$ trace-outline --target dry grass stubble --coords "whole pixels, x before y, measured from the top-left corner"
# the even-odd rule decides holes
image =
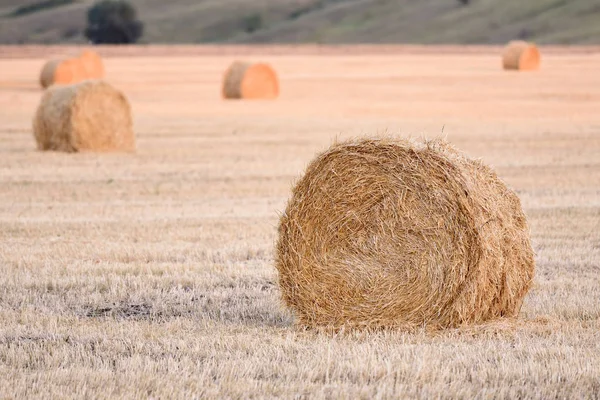
[[[259,57],[277,65],[286,89],[277,102],[226,102],[219,99],[223,66],[230,62],[230,55],[205,57],[143,57],[145,48],[132,48],[140,57],[106,58],[107,78],[128,95],[134,108],[139,142],[137,154],[67,154],[36,151],[30,124],[40,93],[35,77],[42,59],[0,60],[0,71],[0,239],[0,393],[7,398],[111,398],[120,397],[155,398],[339,397],[518,398],[597,398],[600,390],[600,160],[600,57],[596,54],[544,57],[544,68],[535,74],[508,74],[498,68],[497,53],[448,55],[387,54],[364,57],[335,55]],[[449,140],[472,157],[484,159],[518,193],[529,222],[536,259],[536,275],[517,322],[433,334],[390,332],[331,335],[296,330],[290,315],[281,307],[273,254],[278,217],[290,195],[290,187],[316,153],[330,145],[336,136],[342,139],[389,129],[392,133],[438,135],[443,126]]]

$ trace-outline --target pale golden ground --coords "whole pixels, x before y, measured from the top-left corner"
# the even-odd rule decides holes
[[[599,398],[600,392],[600,53],[553,52],[543,58],[542,71],[531,73],[503,72],[496,51],[472,52],[372,52],[367,56],[345,54],[248,56],[249,60],[268,61],[280,72],[282,95],[278,101],[241,102],[220,100],[220,79],[235,55],[148,57],[141,48],[131,57],[115,54],[105,60],[109,81],[129,95],[135,115],[139,151],[134,155],[37,153],[29,124],[41,93],[36,82],[43,58],[18,58],[13,47],[11,58],[0,60],[0,397],[142,397],[334,397]],[[520,322],[437,334],[367,333],[334,336],[297,330],[291,317],[280,305],[272,254],[279,212],[283,211],[292,184],[312,157],[340,137],[387,134],[433,138],[442,134],[464,151],[493,165],[504,180],[518,191],[530,222],[537,263],[536,285],[525,300]]]

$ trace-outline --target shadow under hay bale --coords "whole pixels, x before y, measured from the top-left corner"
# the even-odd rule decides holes
[[[276,260],[283,300],[295,313],[300,324],[309,327],[393,327],[409,329],[421,326],[437,329],[479,323],[501,317],[516,317],[531,285],[534,273],[534,257],[525,216],[517,195],[506,186],[489,167],[465,157],[443,141],[420,143],[397,140],[360,140],[335,145],[312,161],[303,177],[294,188],[292,196],[280,221]]]
[[[80,58],[71,58],[69,59],[60,59],[48,61],[43,67],[40,74],[40,84],[44,89],[54,84],[71,84],[79,82],[85,79],[86,72]]]
[[[85,74],[85,79],[104,79],[105,71],[102,59],[99,54],[92,50],[88,49],[82,51],[80,58]]]
[[[242,62],[234,62],[225,73],[223,84],[222,93],[223,97],[227,99],[273,99],[278,97],[279,93],[279,84],[277,74],[270,65],[262,63],[253,64]]]
[[[65,86],[57,85],[50,88],[43,95],[33,121],[33,129],[38,149],[70,152],[83,151],[135,151],[135,138],[132,127],[132,118],[129,104],[126,98],[122,93],[103,81],[85,81],[78,84]]]
[[[534,44],[523,41],[512,41],[503,49],[503,68],[506,70],[511,70],[530,71],[539,69],[541,56],[537,46]]]

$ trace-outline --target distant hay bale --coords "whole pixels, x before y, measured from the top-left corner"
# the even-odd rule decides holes
[[[541,56],[539,50],[535,44],[522,41],[512,41],[504,48],[503,55],[503,68],[506,70],[519,70],[526,71],[539,69]]]
[[[516,317],[534,276],[534,258],[525,217],[518,196],[506,186],[489,167],[465,157],[441,140],[419,144],[400,140],[383,139],[353,141],[335,145],[312,161],[302,179],[296,184],[286,210],[280,221],[276,260],[283,300],[295,313],[300,324],[309,327],[398,327],[408,329],[425,326],[436,329],[478,323],[500,317]]]
[[[277,74],[270,65],[262,63],[253,64],[238,61],[233,63],[226,72],[224,77],[222,93],[224,98],[229,99],[273,99],[279,96],[279,84]]]
[[[102,59],[97,52],[87,49],[81,53],[80,57],[85,74],[85,79],[100,79],[104,78],[105,71]]]
[[[89,80],[73,85],[57,85],[48,89],[43,95],[33,121],[33,129],[38,149],[70,152],[83,151],[133,151],[135,147],[135,139],[132,127],[132,118],[129,103],[123,94],[105,82]]]
[[[70,58],[68,59],[57,59],[48,61],[43,67],[40,76],[40,83],[43,88],[46,88],[54,84],[71,84],[79,82],[85,79],[85,71],[82,63],[79,58]]]
[[[40,84],[44,89],[54,84],[72,84],[80,82],[87,79],[100,79],[104,78],[104,66],[101,57],[93,50],[86,49],[78,57],[74,57],[63,59],[56,59],[48,61],[43,67],[40,76]]]

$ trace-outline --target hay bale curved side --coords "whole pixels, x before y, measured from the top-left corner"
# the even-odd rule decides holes
[[[541,56],[537,46],[534,44],[523,41],[510,41],[503,51],[503,68],[506,70],[513,70],[530,71],[539,69]]]
[[[103,79],[105,74],[105,70],[104,65],[102,59],[98,53],[89,49],[87,49],[82,51],[80,58],[85,74],[86,79]]]
[[[279,96],[279,84],[277,75],[273,68],[268,64],[260,63],[253,64],[245,62],[236,61],[229,67],[224,76],[222,91],[222,96],[227,99],[273,99]]]
[[[245,73],[250,64],[244,62],[236,61],[228,68],[224,75],[223,82],[222,90],[222,94],[223,98],[230,99],[240,99],[242,95],[241,92],[241,83],[243,79]]]
[[[54,78],[57,67],[63,60],[48,60],[43,66],[41,70],[40,75],[39,81],[42,88],[46,88],[54,83]]]
[[[99,81],[86,81],[75,85],[52,87],[44,93],[35,115],[33,123],[33,129],[38,149],[72,152],[79,151],[135,151],[135,137],[132,126],[132,117],[129,103],[123,94],[105,82]]]
[[[46,88],[54,84],[71,84],[79,82],[85,79],[85,71],[81,61],[77,58],[72,58],[70,59],[60,59],[48,61],[42,68],[40,75],[40,84],[42,88]]]
[[[38,150],[52,150],[70,152],[76,151],[70,140],[70,134],[71,128],[70,124],[71,118],[73,96],[70,90],[61,90],[66,88],[55,86],[45,91],[42,97],[33,120],[33,131]]]
[[[395,327],[412,328],[424,325],[441,328],[481,322],[499,317],[517,315],[533,279],[534,261],[526,221],[517,196],[501,182],[493,171],[480,163],[466,159],[444,142],[420,144],[391,140],[365,140],[338,144],[316,158],[293,190],[292,196],[280,221],[276,260],[283,300],[296,314],[300,324],[310,327]]]

